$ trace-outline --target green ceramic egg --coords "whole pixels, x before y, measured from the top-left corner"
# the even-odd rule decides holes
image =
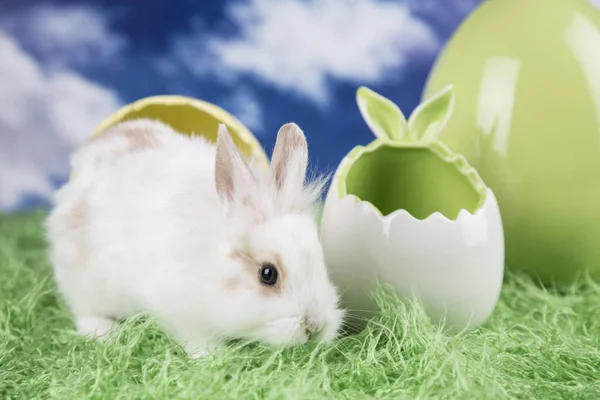
[[[423,95],[423,101],[449,83],[454,85],[456,97],[455,111],[439,139],[454,151],[465,156],[496,195],[500,207],[505,233],[507,267],[524,270],[546,282],[569,282],[588,272],[595,278],[600,278],[600,11],[585,0],[486,0],[460,26],[441,53],[432,70]]]

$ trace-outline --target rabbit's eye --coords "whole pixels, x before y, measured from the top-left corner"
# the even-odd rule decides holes
[[[278,279],[278,272],[276,268],[273,264],[267,263],[261,265],[259,272],[259,278],[262,284],[269,286],[272,286],[276,284]]]

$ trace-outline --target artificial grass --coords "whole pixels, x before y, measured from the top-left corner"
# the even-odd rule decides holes
[[[281,351],[258,345],[231,345],[213,358],[192,361],[149,320],[135,318],[128,322],[113,344],[88,342],[75,335],[70,317],[56,291],[45,256],[45,245],[41,224],[44,213],[0,216],[0,399],[80,399],[326,399],[337,398],[360,399],[596,399],[600,398],[600,287],[590,282],[575,285],[563,293],[538,287],[528,280],[512,273],[508,275],[500,302],[492,318],[483,328],[468,334],[450,336],[428,322],[418,308],[408,309],[392,297],[380,291],[379,299],[382,311],[361,334],[345,338],[327,346],[310,345]]]

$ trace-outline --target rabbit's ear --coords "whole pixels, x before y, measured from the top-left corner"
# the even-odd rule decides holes
[[[279,129],[272,157],[271,166],[271,178],[278,190],[288,185],[295,188],[301,187],[304,183],[308,161],[308,149],[306,139],[302,130],[295,123],[287,123]]]
[[[217,143],[216,147],[215,170],[215,180],[216,190],[222,201],[228,203],[233,201],[236,193],[238,193],[242,185],[246,186],[254,181],[254,177],[249,168],[241,153],[235,144],[229,132],[224,124],[219,124]]]
[[[412,113],[408,121],[409,137],[412,141],[432,141],[437,139],[445,127],[450,117],[454,107],[454,90],[453,85],[447,85],[440,91],[420,104]]]

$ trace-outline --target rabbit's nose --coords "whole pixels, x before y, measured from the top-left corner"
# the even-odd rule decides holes
[[[305,316],[302,320],[302,325],[309,340],[319,333],[322,328],[321,325],[315,319]]]

